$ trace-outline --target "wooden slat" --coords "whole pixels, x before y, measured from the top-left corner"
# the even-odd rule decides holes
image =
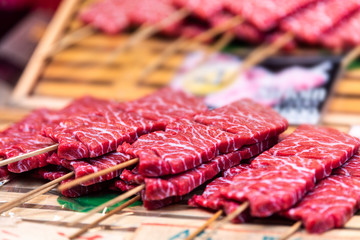
[[[35,94],[40,96],[63,97],[70,97],[72,98],[81,97],[85,95],[90,95],[95,97],[104,98],[111,98],[123,101],[138,98],[154,91],[155,89],[150,87],[138,88],[140,87],[127,88],[120,88],[122,87],[115,88],[116,84],[106,85],[95,85],[78,83],[60,82],[42,82],[37,85],[35,90]]]
[[[344,73],[345,77],[350,78],[355,78],[360,79],[360,69],[355,69],[351,70],[346,71],[345,75]]]
[[[346,79],[341,79],[338,84],[336,90],[335,88],[335,92],[336,94],[349,95],[355,95],[360,97],[360,80]]]
[[[328,111],[330,112],[349,113],[355,113],[360,114],[360,98],[356,98],[344,97],[336,96],[331,99],[330,99]]]
[[[72,15],[79,3],[79,0],[64,0],[55,14],[46,31],[33,54],[16,87],[12,95],[11,100],[14,102],[19,102],[28,95],[36,82],[42,70],[45,65],[46,56],[54,42],[60,38],[62,33],[66,27]]]
[[[71,48],[61,52],[54,56],[53,60],[50,64],[50,66],[54,64],[57,65],[64,64],[68,65],[77,64],[91,64],[96,65],[103,64],[111,54],[111,50],[104,51],[100,51],[95,49],[90,50],[81,48]],[[117,57],[113,64],[122,65],[136,65],[143,66],[148,64],[152,61],[156,59],[157,55],[147,50],[142,49],[138,49],[130,54],[122,54]],[[165,63],[163,64],[168,68],[173,68],[178,67],[183,60],[185,55],[180,54],[176,54]]]
[[[325,114],[323,118],[323,122],[327,124],[340,124],[355,125],[359,125],[360,123],[360,118],[359,114],[343,113],[332,112]]]
[[[76,84],[76,82],[99,82],[104,84],[111,84],[112,82],[124,80],[129,81],[135,81],[139,71],[139,67],[134,66],[126,68],[104,67],[74,66],[55,65],[51,65],[45,69],[42,78],[43,80],[48,79],[70,80]],[[168,83],[173,76],[174,72],[170,70],[166,69],[160,69],[153,73],[149,75],[147,79],[151,82]],[[136,85],[136,82],[132,82],[133,85]],[[42,84],[43,82],[38,83]]]

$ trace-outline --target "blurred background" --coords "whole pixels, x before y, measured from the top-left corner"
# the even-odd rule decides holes
[[[59,108],[74,98],[88,95],[125,101],[139,98],[166,86],[172,86],[203,97],[209,107],[218,107],[242,98],[251,98],[280,112],[293,126],[305,123],[328,125],[347,131],[351,129],[355,131],[360,123],[360,63],[358,59],[360,39],[360,2],[353,0],[300,0],[296,1],[274,0],[270,1],[198,0],[6,0],[0,0],[0,118],[0,127],[4,127],[19,119],[31,109],[40,107]]]

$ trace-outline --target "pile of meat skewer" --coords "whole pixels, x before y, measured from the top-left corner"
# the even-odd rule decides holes
[[[135,26],[161,25],[161,32],[166,35],[177,36],[193,37],[232,18],[239,16],[244,20],[232,30],[239,39],[256,44],[264,41],[270,43],[285,33],[291,32],[295,41],[287,45],[293,47],[296,42],[303,44],[319,45],[334,49],[346,49],[359,45],[360,41],[358,18],[359,20],[360,2],[356,0],[347,1],[335,0],[310,0],[292,1],[276,0],[268,1],[266,5],[257,0],[242,1],[223,0],[219,1],[209,0],[198,0],[194,1],[186,0],[143,0],[139,1],[123,0],[103,0],[92,5],[81,12],[80,19],[86,23],[107,33],[114,34]],[[189,13],[186,18],[182,18],[164,25],[163,20],[176,13],[180,9],[186,9]]]
[[[278,137],[288,126],[287,121],[271,109],[246,99],[212,110],[207,109],[202,100],[181,91],[165,88],[148,96],[134,101],[120,103],[86,97],[74,101],[63,109],[58,111],[42,109],[34,111],[23,120],[11,126],[0,134],[0,156],[5,159],[58,143],[58,150],[16,162],[1,168],[1,177],[5,178],[23,172],[31,172],[32,176],[49,180],[57,179],[73,170],[76,179],[109,168],[136,158],[138,163],[126,169],[111,172],[62,191],[63,196],[75,197],[107,189],[127,191],[143,184],[145,189],[140,192],[144,205],[148,209],[157,209],[181,200],[193,191],[216,177],[222,175],[209,184],[202,196],[193,196],[190,201],[191,205],[214,209],[223,209],[228,214],[232,212],[243,202],[249,201],[250,209],[236,217],[235,221],[243,222],[254,217],[265,217],[275,214],[279,214],[295,219],[303,219],[308,230],[312,232],[320,232],[330,228],[342,226],[355,210],[360,200],[357,186],[350,189],[351,184],[358,184],[356,167],[358,157],[352,157],[358,150],[360,143],[358,139],[333,129],[305,125],[298,128],[295,132],[278,143]],[[336,218],[341,220],[324,224],[316,222],[321,220],[309,219],[305,213],[309,204],[316,204],[316,198],[321,198],[323,190],[339,181],[343,183],[343,191],[334,194],[355,194],[346,205],[335,206],[331,214],[336,215],[344,207],[347,215]],[[63,184],[74,180],[69,178]],[[330,175],[336,167],[334,175]]]

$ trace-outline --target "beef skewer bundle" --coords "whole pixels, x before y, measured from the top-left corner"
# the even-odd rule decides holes
[[[314,188],[315,183],[321,179],[330,175],[332,169],[340,166],[350,158],[359,148],[359,140],[348,135],[332,129],[304,125],[300,127],[292,134],[284,140],[269,150],[263,153],[253,160],[249,166],[240,166],[235,169],[230,169],[226,177],[221,178],[208,185],[207,189],[202,196],[194,196],[190,201],[191,205],[214,209],[224,209],[228,214],[234,211],[234,207],[239,206],[241,202],[248,202],[250,206],[250,212],[251,216],[260,217],[266,217],[280,211],[288,209],[301,199],[306,192]],[[241,215],[236,218],[239,221],[244,221],[247,216]],[[217,189],[220,191],[213,191]]]
[[[59,111],[53,111],[42,109],[37,110],[28,115],[24,120],[14,124],[7,129],[0,133],[0,156],[4,159],[11,158],[17,156],[23,156],[23,153],[31,153],[32,151],[42,149],[42,148],[51,146],[55,143],[51,139],[41,136],[42,130],[45,126],[55,126],[68,117],[76,115],[83,115],[90,111],[97,111],[101,109],[106,102],[107,101],[87,97],[86,97],[73,101],[70,105]],[[24,157],[23,160],[8,164],[7,168],[10,171],[16,173],[24,172],[29,170],[47,165],[46,160],[50,155],[49,153],[44,153],[30,158]],[[5,165],[6,160],[0,161],[1,166]]]
[[[136,111],[141,111],[140,114],[147,115],[146,111],[150,110],[153,115],[149,114],[150,118],[157,119],[160,126],[164,126],[168,123],[181,117],[184,118],[190,117],[195,114],[206,110],[208,108],[201,102],[203,101],[182,92],[170,89],[163,89],[158,92],[143,99],[137,100],[138,104],[144,103],[136,107]],[[109,172],[104,176],[99,175],[99,178],[91,179],[91,181],[83,184],[85,186],[112,179],[121,173],[120,169],[124,168],[129,163],[133,164],[137,162],[130,159],[129,155],[118,153],[112,153],[92,159],[75,160],[71,161],[61,158],[59,153],[53,153],[50,158],[47,154],[46,164],[60,164],[74,172],[76,178],[96,172],[97,174],[103,171]],[[100,128],[91,129],[92,124],[74,124],[74,119],[88,123],[87,116],[81,115],[77,116],[71,120],[59,121],[75,113],[76,109],[71,111],[67,110],[69,115],[61,117],[51,128],[49,124],[46,128],[45,126],[45,131],[57,130],[56,124],[62,129],[63,133],[59,132],[59,135],[65,139],[61,144],[65,145],[64,150],[60,153],[66,156],[70,156],[74,159],[84,156],[85,151],[78,147],[84,143],[77,141],[80,139],[70,135],[77,131],[86,134],[91,134],[96,130],[101,130]],[[99,101],[98,106],[95,99],[89,98],[87,102],[93,107],[100,107],[103,112],[95,112],[93,116],[106,116],[110,119],[112,113],[104,111],[104,108],[113,110],[114,102]],[[125,120],[117,118],[118,124],[112,129],[110,125],[110,131],[114,131],[125,132],[122,124]],[[99,148],[102,152],[105,148],[108,152],[111,144],[106,145],[107,141],[114,141],[114,136],[109,134],[104,136],[105,147]],[[142,120],[143,118],[138,115],[128,107],[129,115]],[[92,110],[84,105],[83,111],[87,112]],[[106,169],[110,167],[119,169],[117,170]],[[64,126],[68,126],[68,129],[63,129]],[[147,122],[155,122],[152,119]],[[104,131],[108,131],[108,129],[101,129]]]
[[[70,34],[56,45],[54,49],[51,51],[50,55],[56,53],[77,42],[95,33],[95,29],[99,29],[109,34],[113,34],[118,33],[134,25],[140,25],[137,31],[128,39],[126,43],[122,44],[115,50],[113,55],[116,56],[121,52],[130,48],[160,31],[162,31],[168,34],[174,33],[183,19],[190,14],[187,10],[183,9],[177,11],[175,7],[171,4],[171,0],[153,1],[155,0],[141,0],[137,1],[125,0],[104,0],[95,3],[84,9],[79,15],[80,20],[87,24],[85,27],[81,28]]]
[[[55,125],[42,128],[45,136],[48,136],[60,144],[57,152],[59,157],[72,160],[90,157],[95,157],[113,151],[123,141],[132,141],[142,134],[146,134],[149,131],[164,129],[167,123],[182,118],[190,118],[196,114],[205,111],[207,108],[201,100],[179,91],[173,90],[169,88],[165,88],[154,94],[137,101],[139,103],[146,103],[142,106],[137,105],[137,109],[132,109],[122,104],[112,102],[108,102],[101,104],[101,110],[97,110],[85,116],[76,116],[63,121],[59,121]],[[92,137],[96,135],[99,138],[95,141]],[[6,165],[0,162],[0,166]],[[98,131],[100,130],[103,125],[103,131]]]
[[[187,120],[180,120],[175,123],[168,124],[165,132],[156,131],[140,137],[133,145],[124,143],[119,147],[119,151],[139,158],[139,163],[137,167],[138,174],[133,173],[125,182],[118,180],[115,185],[123,190],[129,190],[139,185],[144,190],[141,194],[144,205],[147,209],[154,209],[165,206],[180,200],[183,196],[213,177],[220,172],[240,163],[244,159],[248,159],[258,154],[276,143],[277,136],[287,128],[287,121],[270,109],[259,105],[249,100],[243,100],[221,108],[205,112],[194,117],[195,122]],[[58,189],[66,189],[64,185]],[[224,154],[217,157],[220,153]]]
[[[324,0],[320,1],[317,1],[310,4],[291,15],[283,19],[278,25],[279,31],[285,33],[281,36],[280,36],[271,44],[267,46],[262,46],[255,50],[246,58],[239,71],[234,74],[236,76],[243,71],[259,63],[268,57],[274,54],[295,38],[301,41],[311,44],[322,44],[321,40],[324,35],[331,30],[338,28],[341,21],[360,9],[360,1],[356,0],[349,1],[331,0]]]
[[[353,215],[359,208],[360,198],[360,172],[359,168],[360,162],[360,155],[358,153],[342,166],[333,171],[332,175],[318,183],[316,187],[311,191],[297,204],[293,207],[280,214],[282,215],[295,220],[301,220],[303,223],[307,231],[311,233],[322,233],[330,229],[342,227]]]

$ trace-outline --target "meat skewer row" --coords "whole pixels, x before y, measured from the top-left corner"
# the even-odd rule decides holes
[[[212,183],[208,185],[203,195],[193,197],[190,201],[191,205],[215,209],[223,209],[229,214],[234,211],[241,202],[249,202],[250,206],[251,215],[257,217],[265,217],[289,208],[297,202],[304,196],[306,192],[312,189],[317,181],[330,175],[332,169],[340,166],[350,158],[359,148],[359,140],[348,135],[332,129],[308,126],[301,126],[292,134],[274,147],[260,155],[252,161],[250,165],[242,165],[229,170],[225,177],[217,179]],[[237,215],[237,221],[244,221],[247,217],[244,215]]]
[[[183,114],[183,116],[190,116],[194,114],[191,109],[195,107],[199,111],[207,108],[199,100],[180,92],[169,89],[163,89],[156,95],[152,95],[136,101],[127,106],[129,111],[131,111],[133,106],[138,112],[145,108],[147,109],[142,113],[147,115],[147,110],[150,109],[153,118],[164,117],[166,122],[175,119],[177,114]],[[108,180],[117,176],[122,172],[119,170],[138,161],[135,159],[131,160],[131,156],[119,153],[113,153],[107,155],[85,161],[78,161],[80,160],[73,161],[63,160],[68,168],[75,171],[77,177],[96,172],[93,176],[87,179],[96,179],[89,183],[89,180],[87,184],[90,184],[103,181]],[[65,109],[68,113],[73,114],[78,111],[77,107],[86,112],[92,110],[85,106],[97,107],[97,105],[103,107],[109,102],[96,100],[89,98],[85,98],[74,102],[74,103]],[[52,164],[57,161],[59,161],[59,157],[57,154],[53,154],[49,159],[46,154],[47,161]],[[191,107],[185,107],[180,105],[187,102]],[[154,111],[157,106],[160,110],[157,114]],[[110,166],[115,166],[111,169],[104,169]],[[153,109],[147,108],[150,103]],[[97,178],[103,175],[107,178]],[[27,159],[28,155],[22,157]],[[185,113],[181,111],[185,109]],[[174,114],[170,114],[173,110]],[[63,118],[67,117],[59,115]],[[42,166],[48,165],[44,163]],[[30,168],[26,169],[27,172]],[[160,104],[166,104],[163,106]],[[25,120],[31,122],[31,120]],[[23,125],[21,128],[25,128]]]
[[[64,121],[60,124],[43,128],[44,134],[59,143],[58,152],[59,157],[68,159],[69,160],[100,156],[108,152],[116,150],[116,147],[123,141],[132,141],[142,134],[146,134],[150,131],[164,129],[169,122],[182,118],[190,118],[196,114],[205,111],[207,108],[201,100],[185,93],[180,91],[165,88],[153,94],[130,103],[124,103],[102,102],[101,106],[101,110],[89,114],[85,117],[79,115]],[[99,133],[99,127],[104,126],[103,130]],[[95,142],[93,136],[97,136],[97,140]],[[0,166],[6,165],[0,161]],[[23,158],[27,158],[27,155],[23,154]]]
[[[315,7],[312,3],[307,7],[289,16],[279,23],[279,28],[284,33],[275,40],[272,44],[259,47],[252,52],[248,56],[237,71],[232,74],[232,79],[253,66],[263,61],[263,60],[276,53],[291,41],[297,38],[303,41],[314,44],[319,39],[332,29],[336,29],[341,21],[360,9],[360,1],[354,0],[346,2],[339,0],[328,0],[315,2]]]
[[[88,112],[100,110],[107,101],[95,99],[90,97],[85,97],[76,100],[62,110],[55,111],[44,109],[39,109],[34,111],[21,121],[12,125],[7,129],[0,133],[0,155],[4,160],[22,155],[24,160],[8,164],[7,160],[0,162],[1,166],[7,165],[7,169],[11,172],[18,173],[24,172],[36,168],[42,167],[47,165],[46,159],[50,156],[50,153],[44,153],[30,158],[26,157],[34,151],[51,146],[55,143],[50,139],[41,135],[43,127],[48,126],[55,126],[68,117],[85,114]]]
[[[175,123],[168,124],[165,131],[158,131],[140,137],[133,145],[125,144],[119,146],[118,150],[124,154],[129,154],[133,158],[139,158],[139,173],[146,177],[155,177],[184,172],[211,160],[213,158],[221,153],[229,153],[240,148],[243,145],[255,144],[266,140],[276,136],[285,130],[288,124],[286,120],[270,109],[257,104],[249,100],[242,100],[221,108],[209,111],[195,116],[196,123],[188,120],[179,120]],[[132,106],[128,105],[128,110],[139,105]],[[59,189],[65,189],[64,186]]]
[[[182,174],[178,175],[174,177],[171,183],[172,177],[163,180],[161,179],[149,179],[140,185],[129,191],[135,194],[134,189],[136,192],[145,191],[141,193],[145,206],[147,199],[146,195],[158,194],[157,201],[171,197],[171,195],[167,194],[159,197],[159,192],[153,191],[158,188],[162,188],[161,192],[167,192],[176,187],[175,185],[171,186],[172,184],[176,184],[176,180],[179,183],[178,188],[179,186],[178,194],[181,195],[186,194],[194,189],[190,186],[193,181],[198,182],[197,186],[201,185],[208,180],[214,177],[219,171],[223,171],[232,166],[239,164],[243,158],[247,159],[269,147],[267,144],[262,144],[261,142],[260,147],[256,146],[255,148],[251,147],[232,153],[228,154],[218,157],[211,162],[203,165],[195,169]],[[117,199],[113,199],[105,204],[94,209],[86,215],[79,218],[75,220],[72,224],[73,225],[81,221],[106,207],[115,204]],[[146,193],[147,188],[152,189],[152,192]],[[163,183],[168,185],[165,190]],[[100,219],[94,222],[99,223]],[[198,179],[200,175],[204,175]],[[83,230],[79,231],[79,232],[83,233]],[[185,184],[185,188],[180,186],[184,186]],[[106,218],[100,218],[103,220]]]
[[[283,131],[286,127],[287,125],[287,123],[282,120],[280,122],[280,125],[274,129],[276,133],[276,131]],[[96,177],[105,173],[102,172],[108,173],[114,171],[113,169],[106,169],[108,170],[104,170],[99,173],[95,174],[96,176],[94,177]],[[269,133],[274,130],[267,129],[264,133],[265,133],[268,135],[275,134],[273,133]],[[133,106],[128,106],[126,107],[130,108],[135,106],[137,110],[139,110],[138,106],[136,104]],[[90,176],[90,177],[85,178],[85,182],[86,181],[91,178],[94,178]],[[254,105],[253,108],[255,107],[255,110],[257,110],[258,106]],[[224,109],[220,109],[220,111],[227,111],[226,108]],[[273,113],[272,109],[268,114],[273,114]],[[253,105],[250,101],[248,104],[249,105],[250,103],[250,107]],[[133,160],[135,164],[136,161],[137,160]],[[264,110],[266,109],[261,109],[260,107],[260,110]],[[208,113],[211,115],[214,113]],[[266,118],[266,113],[262,118],[265,116]],[[77,161],[75,161],[75,164],[77,164]],[[143,114],[144,114],[146,115],[147,114],[143,112]],[[240,114],[245,114],[244,112]],[[256,115],[255,113],[251,113],[254,115],[254,114]],[[285,124],[285,128],[284,127],[284,122]],[[153,113],[152,111],[152,115],[154,115]],[[261,124],[265,124],[265,125],[267,124],[263,123]],[[145,101],[147,102],[146,98]],[[127,162],[130,163],[130,162],[131,161]],[[76,182],[79,183],[79,181]],[[124,167],[119,167],[122,168]],[[247,110],[249,110],[248,108]],[[233,114],[232,112],[231,114]],[[271,126],[270,124],[269,126]],[[246,107],[245,108],[246,110]]]
[[[298,221],[301,225],[302,221],[307,231],[311,233],[322,233],[330,229],[342,227],[353,215],[359,208],[360,196],[360,172],[359,168],[360,162],[360,155],[358,153],[342,166],[334,170],[331,176],[323,180],[297,204],[293,207],[279,214]],[[298,229],[294,229],[288,233],[294,233]]]
[[[268,148],[269,146],[261,143],[259,146],[264,146],[259,148],[257,145],[255,149],[251,150],[251,148],[231,153],[218,157],[210,163],[206,163],[195,169],[186,172],[176,176],[163,179],[159,178],[158,179],[150,178],[144,180],[146,184],[142,184],[137,187],[145,188],[145,192],[141,194],[144,201],[144,205],[148,208],[145,204],[146,202],[159,201],[168,199],[172,196],[180,196],[189,192],[195,187],[200,185],[216,175],[219,171],[223,171],[232,166],[239,164],[242,158],[248,158],[253,156],[264,150],[263,147]],[[269,110],[273,115],[273,120],[276,119],[276,115],[270,110],[248,102],[244,104],[247,111],[255,107],[256,108],[252,113],[251,117],[247,116],[247,118],[250,122],[255,121],[265,124],[266,114]],[[263,136],[271,137],[273,133],[278,131],[277,128],[283,128],[284,123],[280,121],[275,124],[273,124],[271,128],[262,133]],[[227,114],[229,114],[229,108],[233,110],[238,106],[236,105],[220,109],[218,111],[224,114],[216,117],[226,119]],[[213,121],[220,122],[214,115],[216,112],[207,113]],[[232,123],[227,126],[223,125],[229,129],[238,125],[237,123]],[[194,181],[199,183],[192,187],[185,187],[190,185]],[[203,116],[200,116],[201,121],[206,121],[207,115]],[[256,133],[257,137],[255,138],[262,138],[258,135],[261,131]],[[246,114],[246,111],[239,112],[242,115]],[[251,123],[247,126],[242,128],[250,127]],[[191,182],[186,182],[187,178]],[[231,116],[235,115],[233,112]],[[96,209],[97,211],[101,209]]]
[[[138,25],[140,26],[132,36],[127,41],[116,48],[111,59],[118,55],[122,52],[131,48],[155,34],[161,31],[168,31],[173,32],[182,20],[190,14],[189,10],[183,9],[177,10],[172,6],[171,1],[162,1],[146,0],[134,1],[128,0],[124,1],[114,0],[105,0],[93,4],[80,13],[79,19],[88,24],[81,28],[70,34],[54,46],[49,54],[50,56],[70,46],[95,33],[97,28],[109,34],[114,34],[122,31],[131,25]],[[147,14],[143,14],[145,9]]]

